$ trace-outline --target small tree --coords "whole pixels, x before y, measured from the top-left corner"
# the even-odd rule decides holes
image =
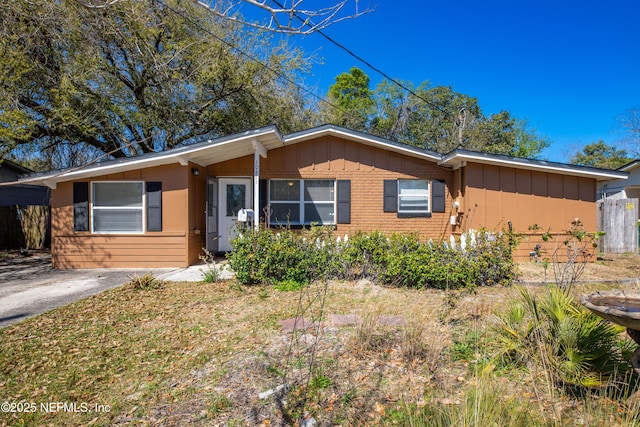
[[[579,218],[575,217],[571,222],[570,228],[563,233],[554,236],[549,227],[548,231],[542,234],[542,239],[544,242],[555,241],[554,246],[549,258],[552,263],[556,282],[560,289],[568,290],[578,279],[583,273],[586,265],[594,255],[597,247],[597,242],[600,237],[604,235],[604,232],[598,232],[590,233],[586,231],[583,224]]]

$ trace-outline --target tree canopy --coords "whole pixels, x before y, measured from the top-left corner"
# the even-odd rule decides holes
[[[628,163],[632,160],[624,149],[619,149],[614,146],[609,145],[600,139],[598,142],[592,143],[585,146],[582,151],[575,153],[571,160],[572,164],[602,168],[607,169],[616,169]]]
[[[325,121],[443,153],[459,147],[473,150],[535,158],[549,143],[525,122],[505,111],[487,116],[481,111],[477,99],[454,91],[451,87],[404,83],[404,88],[384,79],[374,90],[366,73],[356,67],[337,76],[327,95],[329,102],[320,110],[311,102],[302,80],[309,66],[301,51],[265,32],[239,24],[238,13],[211,13],[212,6],[191,0],[135,1],[107,0],[18,0],[0,4],[0,159],[9,153],[28,161],[27,153],[46,154],[30,162],[40,168],[83,165],[98,158],[134,156],[272,124],[287,134]],[[242,0],[257,7],[264,2]],[[345,5],[348,1],[338,0],[334,5]]]
[[[336,77],[336,83],[329,88],[328,98],[337,108],[326,111],[326,120],[364,132],[442,153],[458,148],[522,157],[537,157],[550,144],[547,139],[538,135],[534,129],[530,129],[526,121],[514,118],[507,110],[487,116],[483,114],[476,98],[456,92],[449,86],[430,86],[427,81],[416,87],[410,82],[403,82],[401,87],[385,79],[373,91],[369,87],[369,77],[360,69],[354,67],[347,73],[343,73]]]
[[[300,87],[294,83],[297,73],[307,66],[300,52],[282,43],[277,44],[266,34],[241,27],[230,20],[217,18],[195,3],[185,0],[118,2],[102,9],[88,9],[75,1],[18,0],[1,4],[0,71],[0,141],[5,152],[23,144],[29,145],[31,149],[53,149],[80,144],[88,148],[88,152],[119,157],[158,151],[199,140],[275,123],[286,133],[307,126],[309,116]]]

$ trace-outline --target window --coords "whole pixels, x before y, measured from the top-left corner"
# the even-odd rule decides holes
[[[429,180],[398,180],[398,213],[415,214],[422,214],[430,212],[429,205]]]
[[[269,190],[270,220],[272,225],[302,225],[314,223],[323,224],[335,224],[335,180],[270,180]]]
[[[92,205],[91,209],[92,219],[92,231],[96,233],[143,233],[144,187],[143,182],[117,181],[119,182],[92,182]]]
[[[433,213],[441,213],[445,212],[446,193],[446,183],[440,180],[401,179],[397,180],[383,180],[383,212],[391,212],[396,213],[398,218],[406,218],[431,217]]]

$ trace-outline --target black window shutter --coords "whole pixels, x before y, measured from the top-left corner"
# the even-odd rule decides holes
[[[398,187],[397,180],[384,180],[384,197],[383,212],[397,212],[398,198]]]
[[[147,204],[147,231],[162,231],[162,182],[146,182]]]
[[[89,182],[73,182],[73,197],[74,219],[74,231],[89,231],[89,192],[88,190]]]
[[[337,183],[337,221],[335,221],[339,224],[351,224],[351,180],[338,180]]]
[[[266,179],[259,179],[259,201],[258,212],[254,214],[258,216],[260,222],[266,223],[266,218],[265,216],[267,205],[268,196],[267,191],[267,183],[268,183]]]
[[[444,181],[434,180],[432,182],[432,212],[445,212],[445,190],[446,186]]]

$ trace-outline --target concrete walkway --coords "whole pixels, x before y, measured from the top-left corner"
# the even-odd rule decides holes
[[[0,329],[11,324],[101,292],[105,290],[117,287],[129,282],[132,275],[142,275],[150,273],[160,280],[197,282],[202,281],[206,265],[198,265],[187,268],[143,269],[90,269],[56,270],[51,268],[51,256],[34,256],[0,261]],[[222,269],[221,278],[233,278],[233,273],[226,269]]]

